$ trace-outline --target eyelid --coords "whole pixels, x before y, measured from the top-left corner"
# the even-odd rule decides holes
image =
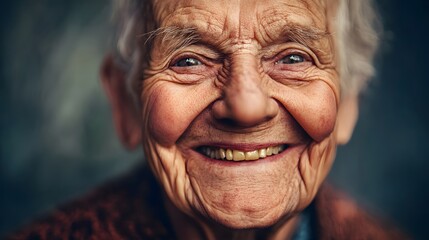
[[[276,63],[283,59],[284,58],[290,55],[298,55],[303,57],[305,62],[314,62],[314,60],[312,56],[304,51],[296,49],[287,49],[274,56],[274,62]]]
[[[179,60],[183,58],[189,57],[190,58],[194,58],[198,60],[205,65],[209,65],[212,63],[219,63],[222,59],[221,54],[209,46],[207,46],[203,44],[195,44],[187,47],[183,49],[180,49],[176,51],[171,55],[173,55],[172,59],[169,64],[170,66]]]
[[[312,50],[300,44],[293,42],[284,42],[286,43],[281,43],[266,47],[261,54],[261,59],[264,61],[270,62],[274,61],[274,62],[278,61],[286,56],[290,54],[298,54],[302,56],[309,62],[311,62],[317,65],[319,64],[318,57]]]
[[[172,59],[169,64],[170,67],[174,67],[180,60],[187,58],[193,58],[199,61],[203,65],[207,65],[207,61],[204,58],[197,54],[188,52],[184,52],[184,53],[179,54],[173,58]]]

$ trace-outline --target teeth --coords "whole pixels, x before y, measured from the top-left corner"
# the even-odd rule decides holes
[[[288,147],[285,145],[281,145],[277,146],[273,146],[256,150],[246,152],[237,150],[230,149],[226,149],[210,147],[202,147],[199,151],[206,156],[214,159],[218,159],[232,161],[250,161],[255,160],[262,159],[269,156],[277,154],[285,150]]]
[[[245,155],[245,160],[255,160],[259,159],[258,149],[257,151],[256,149],[255,151],[246,152]]]
[[[271,156],[272,154],[272,147],[268,147],[266,153],[267,156]]]
[[[279,147],[273,147],[273,151],[272,149],[273,153],[274,154],[278,154],[279,152]]]
[[[241,151],[235,150],[233,150],[233,161],[238,161],[245,160],[245,153]]]
[[[226,153],[224,149],[220,149],[219,151],[220,153],[220,157],[221,159],[225,159],[226,157]]]
[[[229,160],[233,160],[233,154],[231,149],[227,149],[226,152],[226,159]]]
[[[215,151],[215,157],[216,159],[220,159],[220,151]]]
[[[260,149],[258,152],[259,156],[259,158],[265,158],[267,156],[265,147],[264,149]]]

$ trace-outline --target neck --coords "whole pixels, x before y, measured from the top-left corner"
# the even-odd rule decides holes
[[[275,240],[282,239],[291,239],[299,223],[299,216],[295,216],[284,219],[276,224],[267,228],[249,229],[234,229],[226,227],[215,222],[197,217],[193,218],[183,213],[179,210],[168,200],[165,203],[167,211],[175,232],[178,239],[205,239],[209,240],[226,239],[244,239],[248,240],[259,239]]]

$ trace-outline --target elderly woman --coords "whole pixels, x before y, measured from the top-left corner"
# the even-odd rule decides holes
[[[360,209],[345,196],[323,183],[334,160],[337,144],[345,144],[351,137],[358,114],[357,97],[374,71],[371,63],[378,39],[374,26],[376,19],[369,1],[329,0],[278,0],[196,1],[125,0],[116,2],[117,40],[117,52],[105,58],[101,72],[103,84],[111,102],[116,125],[120,138],[128,149],[143,145],[147,164],[129,176],[109,184],[81,200],[68,205],[16,235],[14,239],[315,239],[403,239],[396,231],[384,225]]]

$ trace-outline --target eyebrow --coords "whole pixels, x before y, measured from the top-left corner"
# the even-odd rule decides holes
[[[144,40],[144,45],[148,47],[152,45],[156,39],[158,40],[160,45],[164,48],[165,54],[169,55],[175,50],[187,47],[200,41],[201,40],[201,36],[196,28],[190,27],[166,26],[168,27],[161,27],[156,29],[141,36]]]
[[[164,54],[170,54],[177,49],[181,49],[202,41],[202,35],[196,27],[166,26],[168,27],[161,27],[140,36],[144,39],[144,45],[148,47],[152,45],[155,40],[159,41],[160,46],[162,46]],[[272,35],[276,35],[272,39],[273,42],[295,42],[303,45],[311,49],[317,50],[319,49],[315,49],[314,42],[330,36],[330,33],[321,30],[315,27],[296,24],[290,24],[276,32]]]
[[[293,24],[291,25],[286,26],[288,27],[282,29],[281,33],[279,35],[280,40],[285,41],[289,41],[298,43],[303,45],[309,48],[312,48],[312,42],[317,41],[330,36],[330,33],[326,31],[321,30],[318,28],[310,26],[305,26],[297,24]]]

